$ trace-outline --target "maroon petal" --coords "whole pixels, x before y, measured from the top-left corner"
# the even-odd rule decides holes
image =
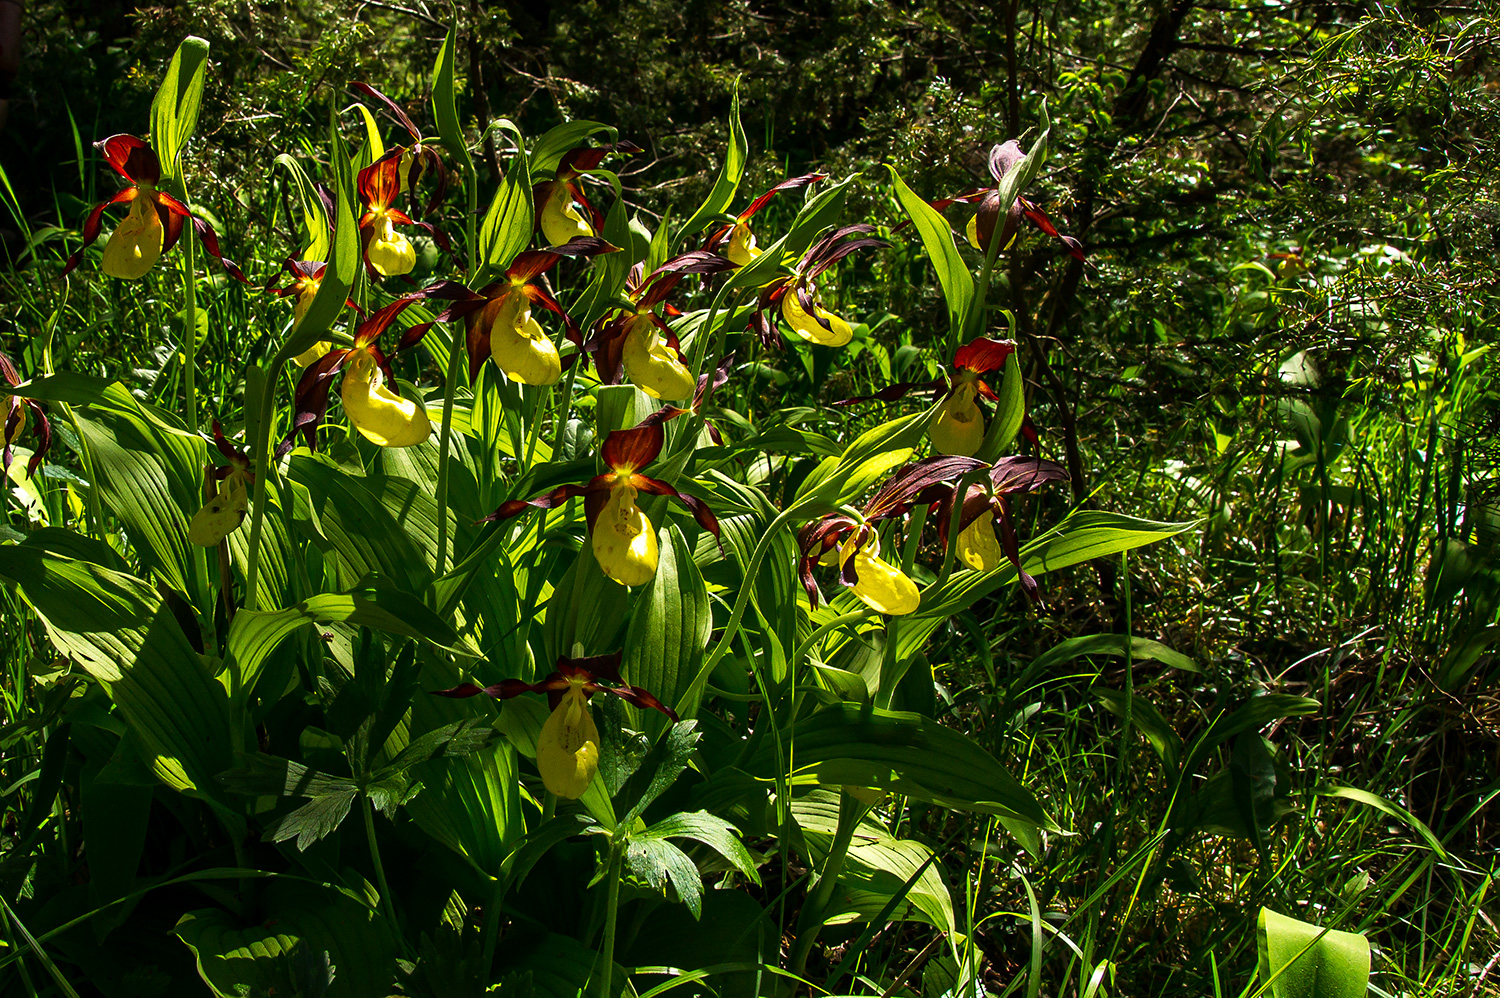
[[[602,459],[606,467],[612,470],[626,468],[637,471],[647,466],[658,457],[664,444],[664,431],[659,425],[611,431],[601,447]]]
[[[777,193],[787,190],[802,188],[826,178],[827,174],[818,174],[814,173],[791,178],[776,185],[755,199],[746,210],[738,216],[738,221],[746,221],[760,211]]]
[[[156,155],[144,140],[128,134],[115,134],[95,143],[109,165],[124,178],[133,183],[148,183],[154,186],[160,182],[160,164]]]
[[[108,200],[93,206],[85,221],[82,231],[83,242],[81,247],[67,259],[61,276],[66,276],[80,263],[85,252],[97,239],[102,229],[102,214],[107,207],[117,204],[130,202],[139,194],[138,187],[130,187],[118,192]]]
[[[997,340],[979,337],[960,347],[955,353],[954,367],[983,374],[1002,369],[1016,347],[1015,341]]]

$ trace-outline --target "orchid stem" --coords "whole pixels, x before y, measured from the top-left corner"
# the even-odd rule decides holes
[[[463,322],[455,320],[445,380],[444,401],[439,437],[438,466],[435,499],[438,526],[435,574],[439,578],[446,573],[448,558],[448,528],[447,499],[449,479],[448,451],[451,435],[451,425],[459,373],[465,369],[466,358],[464,352],[465,327]]]
[[[821,930],[823,919],[832,896],[854,834],[868,807],[846,791],[841,791],[838,819],[834,836],[817,881],[803,906],[798,933],[788,967],[792,975],[802,976],[808,958]]]
[[[393,900],[380,855],[373,818],[374,804],[365,796],[361,806],[365,827],[368,846],[385,915],[389,921],[393,933],[400,937]]]
[[[272,424],[275,393],[286,358],[280,354],[273,360],[262,390],[257,428],[258,439],[255,443],[255,473],[251,517],[244,609],[254,611],[258,609],[258,577],[260,562],[260,542],[266,503],[266,480],[268,473],[272,434]]]
[[[183,226],[181,235],[184,308],[184,342],[183,385],[185,410],[184,415],[188,430],[194,436],[199,432],[198,409],[196,390],[196,356],[197,321],[195,258],[195,234],[191,220]]]
[[[610,847],[608,893],[606,903],[606,918],[602,948],[603,966],[600,978],[600,998],[611,998],[613,991],[612,973],[614,966],[614,955],[623,851],[618,844],[612,841]]]

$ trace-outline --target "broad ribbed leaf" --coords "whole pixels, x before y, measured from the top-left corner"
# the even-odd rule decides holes
[[[839,885],[825,915],[824,925],[874,918],[884,912],[893,898],[898,899],[890,917],[902,920],[922,920],[950,933],[956,931],[951,895],[937,863],[931,864],[907,887],[913,876],[933,855],[927,846],[913,840],[897,840],[878,822],[865,818],[857,827],[838,880]],[[815,791],[791,803],[793,816],[802,830],[810,853],[809,860],[819,866],[825,861],[836,830],[839,808],[839,793],[831,791]]]
[[[527,153],[520,130],[511,122],[503,121],[499,124],[514,136],[516,150],[484,218],[480,234],[480,240],[486,273],[476,278],[476,285],[496,272],[505,269],[530,242],[534,226],[534,210]]]
[[[43,622],[54,645],[83,668],[106,689],[133,736],[137,747],[158,778],[172,787],[210,797],[219,795],[213,777],[231,764],[228,698],[189,644],[171,611],[165,607],[151,586],[138,578],[21,544],[0,547],[0,575],[18,585]]]
[[[956,246],[951,227],[944,217],[906,185],[894,168],[890,167],[895,195],[912,222],[934,267],[948,307],[951,337],[962,337],[975,296],[974,281]]]
[[[975,457],[991,464],[1007,451],[1023,423],[1025,415],[1024,382],[1017,356],[1013,351],[1006,360],[1000,385],[997,392],[1000,399],[981,446]]]
[[[748,141],[741,123],[740,112],[739,81],[735,83],[729,115],[729,140],[723,165],[712,189],[705,199],[679,230],[679,238],[684,235],[691,236],[714,218],[726,212],[732,202],[745,169],[748,156]]]
[[[465,142],[456,107],[454,53],[456,45],[456,27],[450,27],[434,65],[432,88],[432,104],[435,122],[445,151],[462,166],[466,183],[472,183],[474,178],[473,164]]]
[[[195,129],[201,105],[210,44],[197,36],[188,36],[177,48],[152,104],[151,115],[151,144],[160,162],[163,181],[174,179],[178,176],[178,157]]]
[[[850,704],[832,705],[798,722],[785,742],[795,746],[793,784],[821,784],[872,787],[937,803],[950,808],[1003,816],[1050,828],[1054,826],[1035,797],[979,745],[963,735],[921,715]],[[775,749],[768,738],[745,767],[752,775],[768,781],[776,777]]]
[[[1270,998],[1363,998],[1368,990],[1371,962],[1369,939],[1360,934],[1321,928],[1262,907],[1258,920],[1259,979]]]
[[[350,290],[358,276],[362,255],[362,243],[354,212],[354,175],[342,138],[337,119],[330,107],[330,145],[331,181],[336,205],[331,248],[327,249],[328,263],[312,303],[303,319],[277,353],[276,360],[285,362],[326,337],[329,328],[345,308]]]
[[[298,453],[290,461],[290,476],[309,490],[312,511],[321,530],[321,537],[337,555],[343,567],[345,584],[352,586],[366,575],[375,574],[408,592],[421,593],[432,579],[431,562],[385,506],[380,482],[355,476],[320,457]]]
[[[248,994],[322,994],[326,998],[358,998],[389,993],[396,968],[397,939],[385,919],[363,902],[338,889],[289,878],[277,878],[264,891],[248,924],[219,909],[205,909],[186,913],[173,931],[195,954],[199,973],[215,994],[227,998]],[[317,988],[319,968],[333,967],[332,982],[325,992]]]
[[[623,676],[631,683],[645,688],[681,715],[690,717],[697,704],[683,701],[696,676],[712,630],[712,606],[704,580],[692,557],[692,550],[674,524],[658,530],[659,556],[656,576],[637,598],[632,608],[624,642]],[[669,721],[657,711],[648,710],[641,713],[646,732],[654,737]]]

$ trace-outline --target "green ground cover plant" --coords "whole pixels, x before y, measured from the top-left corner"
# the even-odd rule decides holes
[[[119,24],[64,8],[32,29],[23,97],[96,67],[98,105],[22,103],[4,142],[77,165],[76,184],[7,157],[3,433],[0,990],[25,995],[1052,995],[1471,995],[1496,993],[1500,940],[1491,913],[1496,765],[1492,327],[1496,104],[1493,10],[1219,9],[1184,1],[1156,10],[1008,5],[988,19],[914,3],[764,11],[521,4],[466,9],[211,4]]]

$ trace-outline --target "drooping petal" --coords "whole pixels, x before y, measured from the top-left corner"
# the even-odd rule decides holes
[[[655,577],[659,556],[658,544],[654,527],[635,504],[637,490],[627,483],[619,483],[612,489],[608,500],[592,527],[591,545],[596,559],[604,574],[622,585],[630,586],[643,585]]]
[[[378,446],[389,447],[405,447],[423,443],[431,434],[431,425],[424,406],[420,402],[405,398],[390,391],[384,384],[384,376],[371,353],[361,351],[354,354],[345,371],[340,393],[349,420],[362,435]]]
[[[106,208],[117,204],[133,202],[139,193],[139,188],[132,186],[118,192],[109,199],[92,207],[82,227],[82,246],[69,257],[60,276],[67,276],[81,261],[85,252],[97,239],[102,229],[102,216]]]

